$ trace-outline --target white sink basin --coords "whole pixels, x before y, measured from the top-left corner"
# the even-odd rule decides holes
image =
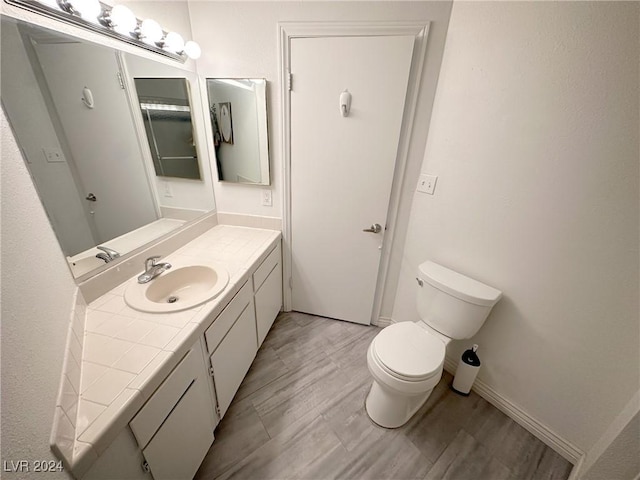
[[[139,284],[136,279],[132,280],[125,292],[124,298],[127,305],[136,310],[153,313],[165,313],[185,310],[197,306],[218,296],[225,288],[228,283],[229,277],[225,269],[217,266],[207,265],[189,265],[175,268],[167,271],[145,284]]]

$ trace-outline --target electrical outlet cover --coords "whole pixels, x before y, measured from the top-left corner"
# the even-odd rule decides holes
[[[44,148],[43,150],[45,158],[48,163],[64,163],[65,159],[62,153],[59,149],[53,148]]]
[[[272,206],[272,191],[269,189],[264,189],[266,190],[262,190],[262,205],[265,206]]]

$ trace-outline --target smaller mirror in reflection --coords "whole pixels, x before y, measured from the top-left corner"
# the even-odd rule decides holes
[[[210,114],[219,181],[248,184],[269,185],[269,163],[266,94],[266,79],[241,79],[220,78],[207,80]]]
[[[175,177],[193,179],[201,179],[200,171],[195,144],[188,90],[187,80],[183,78],[135,78],[135,83],[149,146],[152,156],[156,175],[166,177]]]

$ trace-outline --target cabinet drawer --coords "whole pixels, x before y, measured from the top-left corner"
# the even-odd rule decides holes
[[[196,378],[201,370],[198,366],[198,361],[203,362],[198,357],[199,352],[192,349],[187,354],[136,415],[129,424],[140,447],[144,448],[181,398]]]
[[[266,279],[277,263],[280,263],[281,255],[281,250],[279,242],[276,247],[272,251],[257,269],[253,275],[253,281],[254,291],[258,291],[261,286]]]
[[[282,271],[281,264],[278,262],[255,295],[256,321],[257,326],[258,346],[260,346],[264,340],[282,306]]]
[[[207,402],[208,388],[203,378],[195,380],[188,389],[144,450],[143,454],[149,465],[154,480],[189,480],[193,478],[206,454],[214,440],[213,428],[205,419],[211,406]]]
[[[252,363],[257,351],[255,315],[253,304],[249,304],[242,313],[224,339],[210,357],[219,409],[221,418],[223,417],[233,398]]]
[[[252,297],[252,292],[248,281],[240,290],[227,306],[214,321],[205,333],[205,337],[208,351],[210,353],[214,352],[217,347],[243,311],[251,301]]]

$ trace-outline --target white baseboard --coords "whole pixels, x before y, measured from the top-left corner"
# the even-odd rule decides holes
[[[556,434],[549,428],[525,412],[519,407],[503,396],[481,380],[476,379],[472,388],[472,390],[497,408],[574,465],[574,469],[578,473],[577,468],[585,454],[568,441]],[[457,361],[447,357],[443,368],[454,376],[457,366]]]
[[[388,326],[394,323],[393,319],[385,317],[379,317],[376,321],[372,321],[372,325],[383,328]]]

